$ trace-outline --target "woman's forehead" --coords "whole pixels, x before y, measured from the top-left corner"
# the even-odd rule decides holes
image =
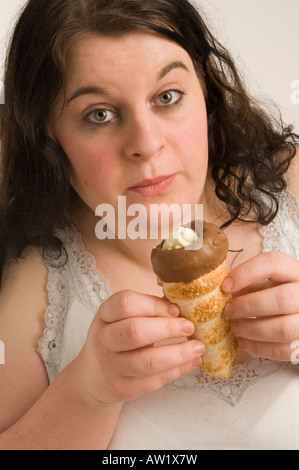
[[[78,39],[69,49],[66,62],[67,66],[68,78],[72,78],[73,74],[80,75],[95,73],[107,74],[115,72],[118,73],[126,72],[137,73],[143,73],[151,71],[158,74],[168,63],[177,62],[181,62],[189,69],[192,65],[192,60],[186,51],[177,44],[169,40],[154,33],[144,31],[136,31],[119,37],[96,36],[95,35]]]

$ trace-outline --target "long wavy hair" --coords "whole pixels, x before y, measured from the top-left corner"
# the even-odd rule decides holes
[[[285,126],[264,111],[248,94],[232,58],[228,52],[212,35],[196,8],[186,0],[29,0],[21,12],[12,36],[5,64],[5,105],[1,105],[0,126],[1,151],[0,186],[0,278],[7,257],[19,258],[27,246],[36,246],[52,253],[62,250],[61,242],[54,236],[56,228],[67,223],[72,193],[70,184],[68,160],[61,148],[48,137],[46,128],[55,100],[64,92],[66,71],[65,67],[67,50],[71,43],[84,35],[97,34],[115,36],[138,29],[147,30],[161,35],[178,44],[189,53],[205,90],[208,119],[210,172],[214,180],[217,197],[226,204],[229,216],[223,228],[236,220],[257,221],[261,224],[269,224],[278,210],[278,194],[286,188],[284,176],[296,151],[298,140],[291,126]]]

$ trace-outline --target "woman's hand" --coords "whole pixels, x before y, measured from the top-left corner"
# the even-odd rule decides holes
[[[227,304],[224,314],[232,321],[231,328],[237,337],[239,347],[256,356],[282,361],[290,361],[293,352],[292,343],[299,339],[299,261],[288,255],[278,252],[269,252],[258,255],[233,269],[223,283],[223,289],[227,292],[231,292],[234,298]]]
[[[194,328],[192,323],[182,318],[177,318],[179,314],[179,308],[164,299],[131,291],[122,291],[110,297],[100,308],[90,328],[85,345],[78,358],[78,372],[81,376],[81,382],[88,393],[100,403],[111,404],[127,401],[155,390],[181,376],[201,366],[201,356],[204,351],[203,345],[196,340],[184,341],[179,343],[160,346],[154,346],[154,344],[165,340],[188,337],[193,334]]]

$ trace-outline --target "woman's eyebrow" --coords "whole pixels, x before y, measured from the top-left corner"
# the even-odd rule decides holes
[[[86,94],[107,94],[107,92],[104,88],[92,86],[88,86],[86,87],[82,87],[75,91],[73,95],[67,100],[66,104],[67,106],[70,102],[79,97]]]
[[[189,70],[187,66],[183,63],[179,61],[175,61],[164,67],[161,71],[158,76],[158,80],[160,80],[163,78],[174,69],[177,68],[182,68],[187,71],[189,72]]]
[[[67,100],[66,105],[67,105],[72,101],[77,98],[83,95],[90,94],[98,94],[107,95],[107,90],[104,88],[92,86],[88,86],[86,87],[82,87],[75,91],[71,97]],[[161,80],[163,78],[174,69],[177,68],[181,68],[189,72],[189,70],[187,66],[181,62],[180,61],[176,61],[176,62],[171,63],[163,68],[158,75],[158,80]]]

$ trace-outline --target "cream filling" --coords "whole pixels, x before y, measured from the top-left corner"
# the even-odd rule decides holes
[[[180,228],[176,230],[170,235],[169,239],[165,240],[162,250],[170,250],[179,249],[185,247],[194,243],[198,240],[198,237],[195,231],[190,228],[182,227],[180,227]]]

